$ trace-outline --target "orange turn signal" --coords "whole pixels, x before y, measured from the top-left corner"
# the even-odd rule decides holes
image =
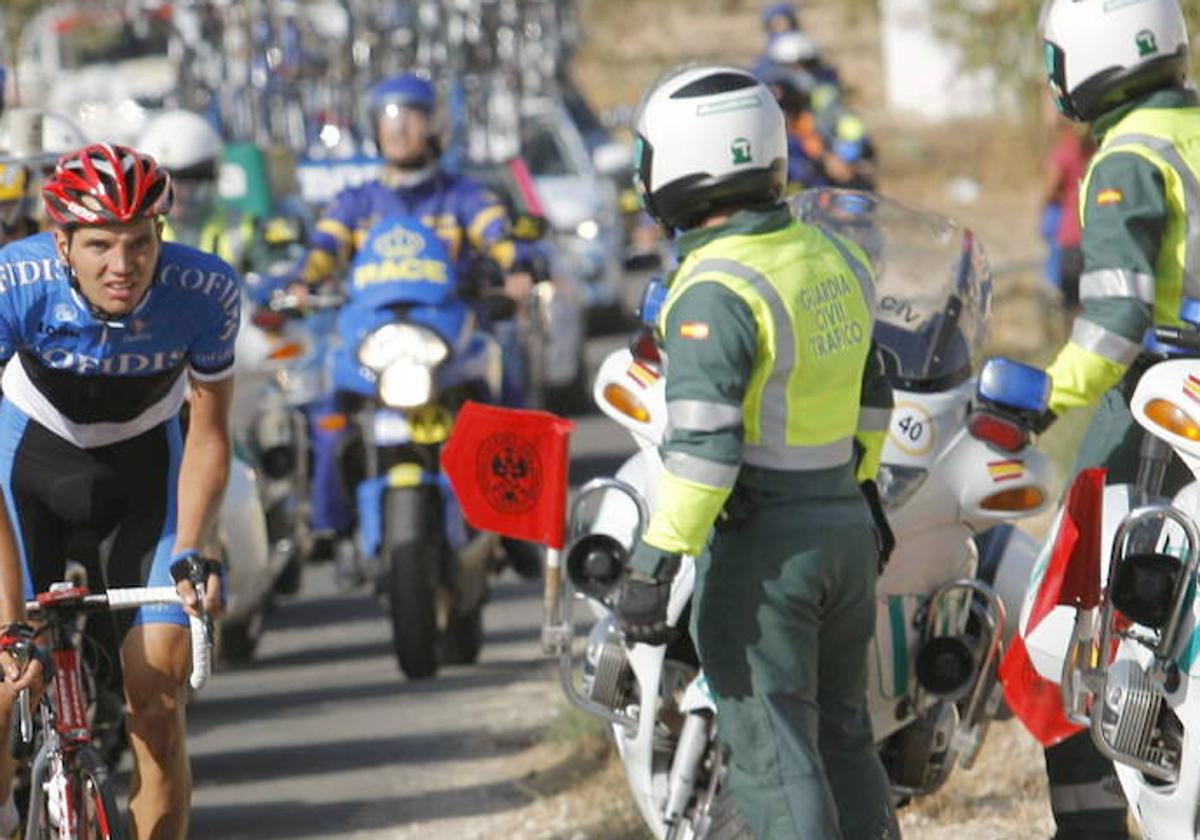
[[[323,431],[330,432],[338,432],[344,430],[348,424],[348,420],[345,414],[337,413],[319,417],[316,421],[317,428]]]
[[[1028,511],[1039,507],[1045,502],[1045,494],[1040,487],[1029,486],[1001,491],[987,496],[979,503],[984,510],[1011,512]]]
[[[304,354],[305,350],[304,345],[298,342],[290,341],[285,341],[274,347],[268,355],[268,358],[277,361],[284,361],[298,358]]]
[[[1200,441],[1200,426],[1184,410],[1174,403],[1168,400],[1157,398],[1149,401],[1145,406],[1144,410],[1146,414],[1154,423],[1172,433],[1192,441]]]
[[[650,419],[650,413],[639,399],[631,392],[619,384],[611,383],[604,388],[603,394],[606,401],[623,414],[639,422],[648,423]]]

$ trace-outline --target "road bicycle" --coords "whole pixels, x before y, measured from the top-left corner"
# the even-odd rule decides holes
[[[130,837],[116,802],[110,771],[94,744],[82,658],[83,618],[89,613],[180,603],[175,586],[122,588],[93,594],[87,587],[66,581],[53,584],[25,605],[31,621],[41,624],[33,640],[15,645],[13,654],[25,662],[32,656],[34,641],[45,640],[52,665],[50,681],[38,705],[38,724],[36,728],[32,696],[27,688],[18,695],[18,730],[15,741],[18,750],[30,751],[37,745],[31,767],[25,840],[125,840]],[[212,619],[190,617],[192,659],[191,686],[197,690],[205,684],[211,671]],[[190,576],[203,602],[203,585]]]

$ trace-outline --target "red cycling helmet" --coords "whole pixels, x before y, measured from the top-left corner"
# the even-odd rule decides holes
[[[153,157],[126,146],[102,143],[90,145],[60,157],[53,173],[41,189],[46,213],[59,225],[72,226],[83,225],[90,226],[129,222],[139,218],[154,217],[169,212],[173,198],[173,191],[169,174],[158,166]]]

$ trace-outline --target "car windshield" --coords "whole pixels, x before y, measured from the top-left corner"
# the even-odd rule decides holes
[[[549,118],[536,117],[522,120],[522,153],[533,176],[537,177],[576,176],[584,173],[586,154],[583,149],[581,139],[568,137],[563,126],[557,125]]]
[[[875,269],[877,310],[874,337],[883,354],[888,373],[894,385],[908,390],[943,390],[966,380],[981,365],[992,295],[992,278],[983,246],[973,232],[936,213],[914,209],[874,194],[834,190],[808,190],[790,201],[795,217],[858,244]]]

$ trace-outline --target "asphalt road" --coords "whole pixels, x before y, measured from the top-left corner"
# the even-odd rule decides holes
[[[561,700],[550,661],[542,656],[539,642],[540,584],[500,577],[485,613],[486,643],[476,666],[445,668],[435,679],[409,682],[397,671],[384,610],[367,592],[337,593],[328,567],[309,566],[302,594],[281,604],[268,620],[268,629],[253,665],[217,674],[189,709],[189,740],[194,778],[192,838],[454,838],[491,835],[481,829],[492,817],[528,804],[536,794],[525,782],[538,768],[543,728],[560,712]],[[633,445],[614,423],[595,415],[580,418],[572,444],[572,482],[611,472]],[[610,339],[589,344],[592,363],[619,341]]]

